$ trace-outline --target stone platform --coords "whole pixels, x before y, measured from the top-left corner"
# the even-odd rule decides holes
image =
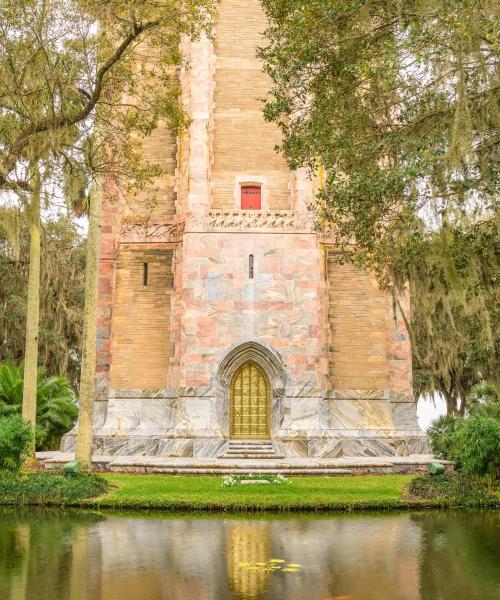
[[[287,475],[322,476],[376,474],[392,474],[422,472],[427,469],[427,465],[435,459],[430,455],[413,455],[402,457],[346,457],[334,459],[291,458],[261,459],[213,459],[185,458],[169,458],[153,456],[114,456],[96,455],[92,459],[96,471],[124,473],[183,475],[214,475],[260,473],[271,473]],[[41,452],[36,456],[46,469],[60,469],[68,461],[74,459],[74,453],[56,452]],[[446,463],[447,469],[452,469],[452,463]]]

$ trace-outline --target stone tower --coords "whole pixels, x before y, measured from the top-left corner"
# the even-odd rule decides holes
[[[179,72],[185,107],[192,119],[190,131],[178,138],[161,127],[146,141],[146,156],[161,164],[165,174],[158,183],[158,201],[149,220],[143,220],[141,198],[136,207],[105,201],[100,266],[95,448],[98,453],[108,454],[217,457],[231,438],[271,440],[283,455],[322,457],[410,454],[425,450],[425,436],[418,430],[411,372],[411,348],[402,319],[393,316],[392,303],[370,275],[339,263],[333,240],[317,235],[308,208],[315,188],[304,172],[291,172],[274,148],[279,141],[279,130],[264,121],[261,105],[270,85],[255,54],[266,22],[258,0],[221,0],[214,42],[182,40],[182,49],[191,67]],[[74,445],[74,434],[67,435],[62,445],[65,450]]]

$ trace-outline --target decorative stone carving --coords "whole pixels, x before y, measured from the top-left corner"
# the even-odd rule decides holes
[[[215,370],[216,376],[216,382],[223,388],[228,388],[236,371],[241,366],[251,359],[262,368],[269,378],[272,390],[277,392],[285,389],[287,381],[286,369],[279,354],[272,348],[260,340],[249,340],[241,343],[237,343],[228,350],[221,362],[217,365]],[[279,399],[283,398],[284,394],[277,393],[275,399]]]
[[[138,242],[163,242],[176,243],[182,241],[182,237],[184,232],[185,226],[185,222],[173,223],[159,223],[123,221],[121,227],[121,242],[127,242],[131,243]]]
[[[295,211],[289,210],[282,210],[278,211],[272,210],[253,211],[225,210],[211,210],[205,221],[205,228],[211,229],[295,229],[296,225],[296,218]]]

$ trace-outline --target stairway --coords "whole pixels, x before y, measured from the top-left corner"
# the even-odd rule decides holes
[[[218,455],[218,458],[223,459],[250,459],[254,460],[259,459],[280,459],[285,457],[277,453],[272,442],[267,440],[229,440],[224,452]]]

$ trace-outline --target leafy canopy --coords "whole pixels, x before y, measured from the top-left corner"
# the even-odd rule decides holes
[[[196,36],[202,30],[210,30],[216,0],[4,0],[0,7],[0,79],[3,85],[0,91],[0,189],[29,193],[33,185],[25,168],[28,159],[39,161],[45,178],[58,176],[65,186],[67,195],[77,202],[85,195],[88,173],[104,174],[127,192],[130,186],[140,187],[151,181],[158,170],[141,162],[141,138],[151,132],[163,118],[172,126],[180,126],[186,121],[179,105],[179,88],[173,66],[181,63],[179,41],[182,34]]]
[[[265,109],[266,118],[280,127],[284,140],[279,148],[293,168],[307,166],[320,187],[314,203],[318,228],[333,229],[335,242],[347,258],[374,272],[382,286],[393,291],[395,298],[409,283],[414,313],[406,316],[413,339],[418,392],[446,392],[449,411],[459,410],[475,382],[487,380],[499,385],[498,281],[500,249],[498,244],[499,140],[499,97],[500,4],[493,0],[261,0],[269,20],[265,46],[259,51],[273,85]]]
[[[499,5],[493,0],[298,0],[262,0],[270,23],[267,33],[268,44],[260,53],[273,82],[272,94],[266,106],[266,118],[277,122],[283,132],[282,150],[293,168],[304,165],[315,171],[320,165],[327,173],[316,206],[320,219],[336,224],[339,242],[348,249],[354,240],[357,252],[381,272],[391,243],[403,242],[425,215],[430,223],[441,224],[443,219],[459,219],[462,210],[486,214],[498,192],[499,94],[498,56],[500,45],[498,25]]]

